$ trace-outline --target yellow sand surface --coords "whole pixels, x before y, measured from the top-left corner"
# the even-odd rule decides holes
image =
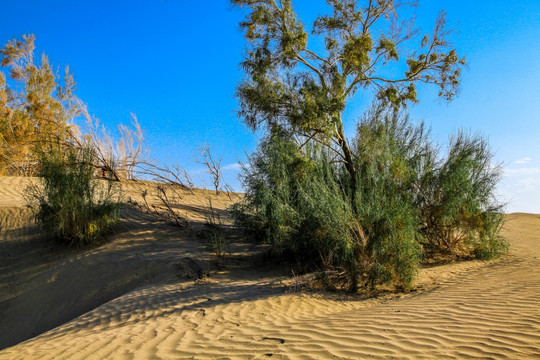
[[[443,359],[447,358],[510,359],[540,359],[540,215],[518,213],[509,215],[504,231],[511,245],[510,254],[491,262],[471,261],[422,269],[414,290],[407,294],[387,293],[371,297],[319,292],[297,292],[288,268],[276,269],[260,260],[260,246],[245,242],[231,230],[226,260],[220,263],[206,250],[204,240],[197,236],[208,213],[208,198],[228,225],[225,209],[236,197],[199,190],[182,197],[176,205],[190,221],[190,228],[179,229],[133,209],[123,209],[121,223],[108,242],[90,249],[71,250],[40,240],[36,226],[28,225],[29,213],[25,208],[22,194],[29,179],[2,176],[0,183],[0,359],[183,359],[188,358],[255,359],[266,358],[289,359]],[[140,201],[140,187],[128,184],[124,190],[133,201]],[[194,275],[199,269],[205,276],[198,279]]]

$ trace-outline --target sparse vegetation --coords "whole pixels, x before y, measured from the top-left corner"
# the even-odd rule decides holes
[[[24,35],[22,40],[10,40],[0,52],[2,67],[9,70],[10,81],[6,81],[5,73],[0,73],[0,175],[36,175],[42,178],[42,185],[29,188],[28,201],[45,236],[60,242],[78,246],[97,242],[102,236],[118,220],[119,200],[117,188],[111,181],[132,178],[143,151],[143,133],[134,117],[133,128],[119,126],[120,141],[113,141],[103,126],[100,130],[98,121],[89,115],[85,106],[74,94],[75,84],[67,67],[62,80],[44,54],[39,63],[34,60],[34,35]],[[86,119],[88,131],[84,134],[75,123],[81,116]],[[96,177],[106,179],[99,182]]]
[[[146,213],[175,226],[180,227],[190,227],[190,224],[187,218],[183,216],[175,209],[181,196],[178,189],[173,184],[161,184],[155,185],[147,187],[142,185],[141,196],[144,203],[140,204],[131,200],[130,203],[138,207],[142,212]],[[148,195],[153,195],[159,200],[160,206],[148,201]],[[148,188],[155,190],[155,194],[149,194]]]
[[[202,145],[199,150],[201,154],[201,158],[198,163],[205,165],[208,171],[212,178],[212,180],[216,194],[219,195],[220,187],[222,180],[222,174],[221,165],[222,159],[220,158],[216,159],[212,156],[209,145]]]
[[[50,147],[46,152],[42,152],[39,158],[39,174],[43,184],[32,185],[28,190],[28,201],[34,211],[37,222],[42,229],[45,236],[60,243],[76,246],[88,245],[97,243],[108,230],[118,221],[120,194],[116,184],[110,181],[94,179],[94,171],[92,151],[89,147]]]
[[[219,258],[223,257],[225,254],[226,237],[224,231],[224,225],[222,221],[221,216],[217,211],[212,205],[211,199],[209,199],[209,212],[206,217],[206,220],[204,226],[203,236],[206,238],[208,250]]]
[[[308,34],[294,12],[291,1],[233,0],[234,4],[251,10],[241,25],[250,44],[243,66],[247,76],[237,89],[241,115],[252,130],[262,127],[268,132],[244,171],[245,198],[232,209],[236,220],[246,231],[271,244],[273,253],[289,253],[306,266],[316,266],[345,275],[350,289],[388,283],[404,288],[410,287],[422,260],[442,253],[451,257],[470,256],[486,259],[498,256],[508,248],[501,235],[502,207],[492,194],[500,176],[500,168],[492,163],[492,155],[484,138],[460,132],[451,140],[447,156],[443,157],[422,124],[416,125],[401,110],[409,103],[417,102],[416,85],[422,83],[438,85],[440,96],[450,101],[458,91],[460,72],[465,62],[449,44],[444,13],[437,19],[433,33],[424,35],[404,63],[405,72],[393,78],[383,71],[389,62],[398,63],[404,46],[413,42],[417,34],[411,21],[397,26],[402,4],[389,0],[358,5],[356,1],[327,1],[334,12],[316,19],[310,36],[324,37],[324,48],[319,54],[307,48]],[[190,176],[179,168],[160,166],[144,158],[144,134],[134,115],[132,128],[120,125],[118,142],[87,110],[85,105],[72,93],[75,85],[67,69],[62,83],[44,55],[39,65],[33,61],[34,36],[24,36],[22,41],[10,41],[2,51],[2,67],[9,67],[11,78],[21,89],[9,88],[4,75],[0,73],[0,172],[8,174],[37,174],[43,177],[43,191],[34,186],[31,193],[37,218],[47,236],[74,245],[93,243],[118,220],[118,199],[113,200],[115,190],[110,181],[150,177],[162,183],[154,188],[160,205],[147,201],[148,189],[142,192],[141,210],[180,227],[189,226],[189,221],[178,213],[177,203],[185,191],[194,192]],[[357,89],[376,89],[376,104],[359,123],[355,137],[349,141],[344,132],[343,113]],[[211,204],[205,227],[209,248],[218,256],[224,255],[225,241],[221,219]],[[230,188],[222,185],[221,158],[213,158],[208,145],[201,146],[199,163],[206,165],[217,196],[223,189],[230,198]],[[85,133],[73,123],[79,117],[86,121]],[[104,187],[94,179],[97,175],[107,179]]]

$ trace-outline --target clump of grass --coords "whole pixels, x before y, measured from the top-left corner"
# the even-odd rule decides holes
[[[38,224],[41,228],[45,237],[64,244],[75,246],[80,246],[97,243],[103,236],[119,220],[119,186],[111,181],[95,180],[94,175],[93,155],[90,148],[86,147],[79,148],[72,146],[52,147],[48,150],[39,152],[39,175],[42,184],[31,186],[28,190],[27,200],[34,213]]]
[[[209,212],[206,218],[203,231],[205,238],[206,236],[208,250],[215,255],[220,258],[225,255],[226,239],[222,220],[220,215],[212,205],[211,199],[209,199]]]

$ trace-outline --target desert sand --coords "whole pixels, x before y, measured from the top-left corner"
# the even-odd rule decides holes
[[[178,229],[133,209],[123,209],[121,223],[106,243],[90,249],[70,250],[40,240],[36,227],[28,224],[30,213],[24,207],[23,192],[30,179],[0,176],[0,359],[170,359],[199,358],[358,359],[375,358],[418,359],[471,358],[518,359],[540,358],[540,215],[518,213],[509,215],[504,231],[511,244],[510,254],[492,262],[470,261],[422,269],[413,291],[406,293],[381,293],[372,297],[313,291],[299,291],[286,265],[278,269],[262,262],[260,246],[247,243],[231,231],[227,259],[221,264],[205,249],[204,241],[196,235],[202,227],[211,197],[213,206],[225,216],[224,209],[236,198],[201,190],[184,196],[178,205],[192,224],[191,229]],[[137,186],[125,186],[125,194],[135,200],[139,194]]]

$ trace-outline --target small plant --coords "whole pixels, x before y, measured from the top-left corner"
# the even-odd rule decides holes
[[[39,175],[42,180],[42,186],[37,185],[31,186],[28,190],[27,200],[35,215],[36,220],[42,229],[46,237],[65,244],[79,246],[96,243],[119,219],[119,194],[117,185],[111,181],[95,180],[94,175],[93,155],[89,147],[78,148],[73,146],[63,147],[51,145],[47,151],[39,151]]]
[[[163,206],[157,206],[151,202],[148,201],[148,190],[146,187],[141,192],[141,196],[144,202],[145,203],[139,203],[130,199],[129,203],[138,207],[143,212],[153,216],[158,219],[168,222],[170,224],[181,228],[186,227],[191,231],[191,227],[188,218],[181,215],[179,213],[175,208],[181,195],[174,184],[160,184],[155,187],[155,196]],[[172,190],[170,195],[167,191]]]
[[[209,199],[209,207],[210,211],[206,218],[206,221],[204,225],[204,234],[207,240],[207,244],[208,250],[217,256],[221,258],[225,255],[225,235],[223,225],[220,214],[216,210],[212,205],[211,199]]]
[[[222,160],[221,158],[215,159],[212,156],[208,145],[203,145],[199,150],[201,153],[202,159],[198,162],[206,166],[208,171],[212,177],[212,181],[215,189],[216,195],[219,195],[221,180],[222,182],[222,173],[221,164]]]

